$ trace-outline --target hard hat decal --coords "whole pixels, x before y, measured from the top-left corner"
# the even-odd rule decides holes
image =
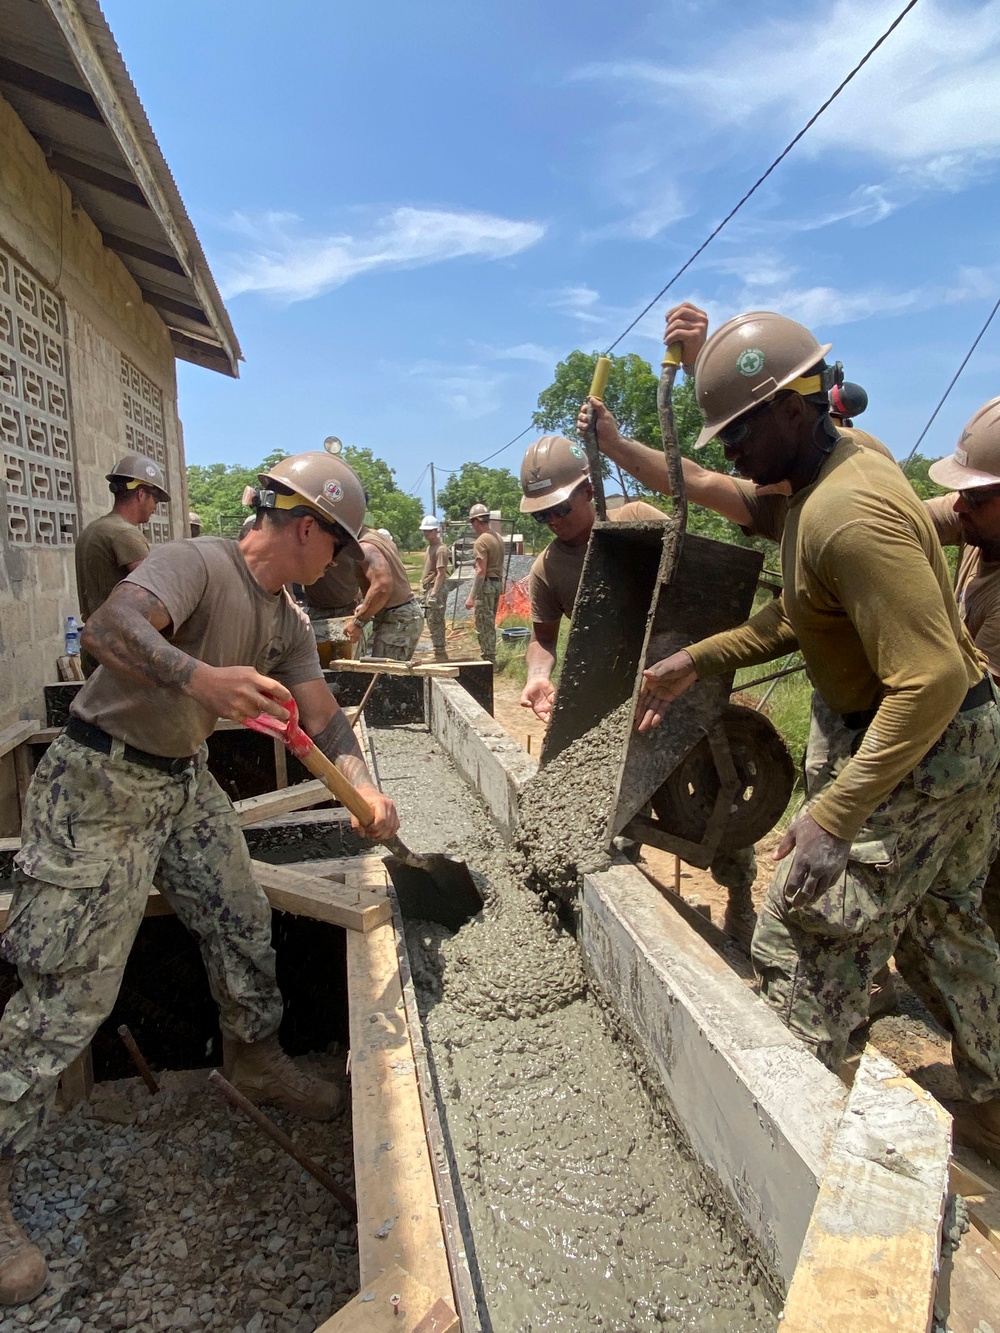
[[[968,466],[968,454],[964,449],[956,448],[954,456],[957,463],[961,466]]]
[[[145,472],[148,477],[153,478],[156,476],[156,469],[151,465],[146,465]]]
[[[756,348],[745,348],[736,360],[736,369],[741,376],[750,377],[757,375],[763,369],[765,362],[764,352]]]
[[[343,497],[344,492],[340,483],[335,480],[330,480],[323,486],[323,492],[331,501],[336,502],[340,501]]]
[[[573,444],[569,450],[574,457],[582,459],[584,456],[584,450],[579,445]]]

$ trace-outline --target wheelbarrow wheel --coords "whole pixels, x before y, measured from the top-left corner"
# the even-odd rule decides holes
[[[751,846],[772,830],[788,804],[795,781],[794,763],[783,740],[770,721],[758,711],[730,703],[722,709],[721,719],[741,786],[720,837],[719,851],[733,851]],[[702,843],[721,786],[707,736],[692,749],[651,798],[652,809],[667,832],[692,842]]]

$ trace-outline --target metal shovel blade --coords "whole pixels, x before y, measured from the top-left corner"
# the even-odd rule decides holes
[[[384,861],[392,880],[403,918],[435,921],[455,933],[483,909],[483,898],[466,863],[439,853],[417,854],[399,844]]]

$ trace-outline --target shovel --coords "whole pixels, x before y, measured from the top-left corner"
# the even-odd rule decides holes
[[[393,882],[402,915],[406,918],[432,920],[455,932],[483,908],[482,897],[466,864],[443,854],[419,854],[412,851],[395,835],[381,840],[391,854],[384,859]],[[248,728],[279,739],[310,772],[325,783],[335,797],[367,828],[374,822],[374,813],[369,803],[312,741],[299,725],[297,706],[293,700],[284,705],[290,713],[284,723],[266,713],[244,721]]]

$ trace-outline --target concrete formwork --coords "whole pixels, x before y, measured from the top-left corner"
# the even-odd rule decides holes
[[[846,1085],[824,1068],[633,866],[624,861],[585,877],[581,896],[580,937],[592,977],[668,1096],[679,1126],[786,1287],[816,1291],[839,1283],[847,1295],[836,1324],[807,1322],[826,1315],[812,1303],[789,1309],[784,1328],[839,1327],[871,1330],[885,1328],[886,1292],[905,1279],[908,1307],[893,1301],[892,1328],[926,1330],[933,1299],[950,1148],[946,1114],[884,1057],[870,1050],[861,1061],[859,1093],[850,1101]],[[537,766],[453,681],[432,681],[429,724],[435,737],[488,804],[501,828],[515,827],[518,791]],[[839,1267],[821,1240],[838,1227]],[[888,1172],[921,1187],[895,1188]],[[834,1219],[830,1198],[840,1198],[841,1208]],[[860,1131],[853,1117],[865,1117]]]

